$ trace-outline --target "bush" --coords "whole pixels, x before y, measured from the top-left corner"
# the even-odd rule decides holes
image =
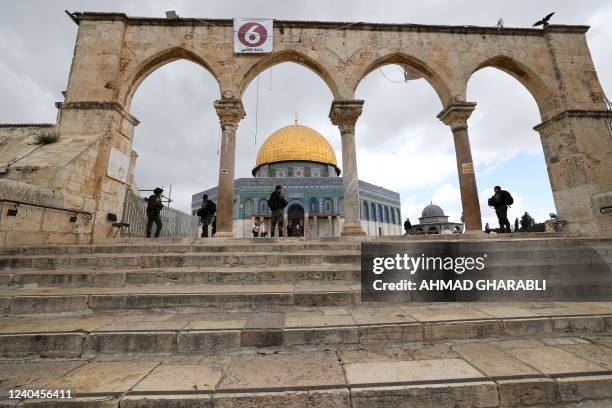
[[[42,131],[34,135],[33,145],[45,145],[55,143],[59,141],[61,137],[58,131]]]

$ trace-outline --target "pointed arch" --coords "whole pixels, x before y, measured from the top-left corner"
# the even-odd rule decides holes
[[[543,79],[531,69],[527,66],[514,58],[500,54],[487,59],[479,64],[470,72],[466,82],[466,89],[469,81],[476,72],[482,69],[490,67],[499,69],[513,77],[523,85],[533,97],[538,107],[543,120],[548,117],[557,105],[555,94],[545,83]]]
[[[212,75],[219,86],[219,95],[220,89],[219,76],[209,63],[195,53],[182,47],[173,47],[155,53],[138,61],[136,66],[129,70],[122,81],[122,86],[119,97],[126,110],[129,111],[133,95],[140,85],[148,76],[159,68],[171,62],[179,60],[186,60],[201,66]]]
[[[404,66],[422,75],[434,89],[440,99],[442,106],[446,106],[452,99],[452,93],[448,84],[442,75],[425,62],[419,59],[400,52],[396,52],[380,57],[367,66],[357,77],[357,81],[353,86],[353,94],[359,85],[368,74],[377,69],[383,66],[393,64]]]
[[[287,62],[292,62],[303,66],[309,69],[318,75],[327,85],[334,98],[339,97],[339,92],[337,84],[327,69],[318,62],[310,57],[304,54],[294,50],[285,50],[272,54],[249,68],[242,80],[239,87],[241,97],[252,80],[259,74],[272,66]]]

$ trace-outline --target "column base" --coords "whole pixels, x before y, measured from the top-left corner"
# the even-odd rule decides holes
[[[364,230],[363,229],[361,224],[354,223],[350,223],[348,224],[344,224],[342,230],[341,235],[344,236],[365,236],[366,234]]]
[[[466,230],[463,234],[463,235],[467,235],[475,237],[486,237],[490,235],[488,234],[482,230]]]
[[[233,238],[234,236],[232,232],[217,231],[214,236],[214,238]]]

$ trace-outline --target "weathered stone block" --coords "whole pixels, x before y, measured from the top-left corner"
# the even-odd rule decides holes
[[[7,358],[34,357],[57,358],[67,358],[80,357],[82,350],[82,344],[86,334],[80,333],[58,334],[48,333],[50,334],[24,334],[4,335],[0,336],[0,356]]]
[[[553,332],[553,325],[551,320],[547,318],[522,318],[520,319],[509,319],[503,320],[503,333],[508,336],[518,336],[539,335]]]
[[[501,380],[496,381],[499,391],[500,407],[522,407],[536,405],[547,405],[557,402],[559,399],[556,382],[554,380],[545,378],[538,378],[534,379],[523,379]]]
[[[500,322],[496,321],[463,321],[460,322],[428,323],[424,325],[423,332],[424,341],[434,341],[446,339],[472,339],[499,336],[502,332],[502,327]]]
[[[56,313],[83,311],[87,309],[88,295],[69,295],[67,296],[17,296],[12,299],[10,307],[10,313],[14,314]]]
[[[182,354],[189,354],[196,353],[209,354],[216,351],[234,351],[240,348],[240,331],[193,331],[191,332],[179,332],[177,339],[177,351]]]
[[[177,335],[173,332],[118,332],[116,333],[94,333],[89,335],[86,340],[83,349],[84,355],[113,354],[128,354],[132,353],[147,354],[170,354],[176,351],[175,340]]]

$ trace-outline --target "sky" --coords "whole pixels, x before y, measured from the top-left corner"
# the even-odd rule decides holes
[[[561,1],[424,0],[420,1],[311,0],[307,1],[270,0],[263,2],[240,0],[229,1],[111,0],[21,0],[3,2],[0,14],[0,123],[34,123],[55,122],[57,114],[54,103],[63,99],[61,93],[66,87],[77,29],[63,11],[118,11],[129,15],[163,17],[166,10],[175,10],[180,16],[204,18],[263,17],[279,19],[494,26],[501,16],[506,27],[527,27],[551,11],[556,11],[552,23],[591,25],[587,38],[599,78],[607,95],[612,95],[612,2],[604,0]],[[443,108],[432,87],[423,79],[404,83],[401,67],[390,65],[370,73],[359,85],[356,97],[365,100],[364,111],[357,123],[356,134],[359,179],[400,192],[403,218],[407,216],[415,223],[424,206],[432,202],[442,207],[453,221],[461,217],[461,206],[451,130],[435,117]],[[189,211],[192,194],[214,186],[218,176],[219,123],[212,102],[219,97],[218,86],[211,75],[199,66],[186,61],[175,61],[156,70],[137,88],[130,111],[141,121],[135,132],[134,148],[139,155],[136,171],[136,184],[142,189],[172,186],[173,207]],[[495,184],[513,193],[515,203],[508,213],[511,220],[528,210],[538,222],[545,220],[555,209],[539,136],[532,128],[541,122],[537,106],[528,91],[512,77],[491,67],[474,73],[468,85],[467,100],[478,104],[468,123],[484,224],[497,225],[495,213],[485,204]],[[250,177],[258,149],[267,136],[279,128],[291,124],[296,111],[301,124],[311,127],[329,139],[341,164],[341,143],[338,129],[329,122],[328,116],[332,95],[323,81],[313,72],[297,64],[283,63],[266,70],[250,84],[242,99],[247,115],[240,124],[237,136],[236,177]]]

